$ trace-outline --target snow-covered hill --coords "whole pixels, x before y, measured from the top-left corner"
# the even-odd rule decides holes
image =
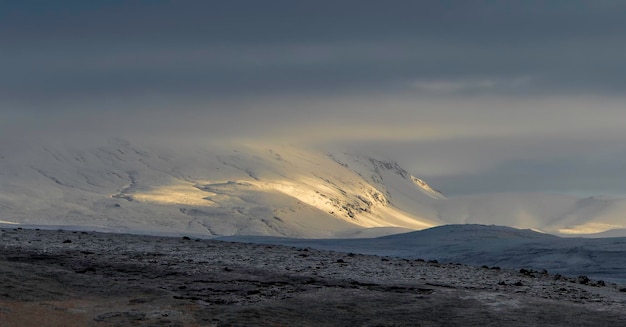
[[[370,239],[340,239],[312,240],[265,237],[234,236],[225,238],[226,240],[256,243],[277,244],[301,247],[309,247],[328,250],[389,256],[414,259],[436,260],[449,263],[461,263],[470,265],[519,269],[530,269],[538,271],[545,269],[552,273],[558,273],[570,276],[586,275],[594,278],[626,283],[626,238],[568,238],[502,226],[468,224],[439,226],[425,230]]]
[[[619,237],[626,227],[621,215],[626,208],[626,199],[604,197],[584,198],[542,193],[477,195],[449,199],[392,160],[349,151],[323,151],[284,146],[227,144],[181,145],[150,145],[114,139],[94,144],[41,142],[31,143],[6,142],[0,145],[0,222],[42,226],[53,226],[147,233],[213,235],[263,235],[316,238],[333,237],[371,237],[422,229],[445,224],[472,223],[504,225],[562,234],[588,234],[613,230],[610,235]]]

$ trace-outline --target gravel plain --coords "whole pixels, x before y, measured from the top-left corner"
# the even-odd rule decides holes
[[[513,271],[496,267],[473,267],[463,265],[271,245],[238,243],[185,237],[167,237],[75,231],[3,228],[0,232],[0,326],[477,326],[626,326],[626,285],[586,279],[581,276],[561,276],[534,270]]]

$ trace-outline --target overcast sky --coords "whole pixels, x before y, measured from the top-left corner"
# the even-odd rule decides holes
[[[0,134],[3,141],[28,135],[86,137],[113,135],[125,137],[172,138],[183,141],[249,139],[296,144],[343,144],[393,157],[415,175],[450,195],[514,191],[542,191],[584,194],[626,194],[626,1],[529,0],[509,1],[377,1],[370,0],[348,1],[236,1],[79,1],[4,1],[0,3]]]

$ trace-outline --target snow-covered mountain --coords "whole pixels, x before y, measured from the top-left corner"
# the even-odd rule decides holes
[[[344,164],[336,157],[289,147],[222,146],[210,145],[189,148],[140,146],[124,140],[110,140],[99,146],[53,145],[24,145],[0,150],[0,220],[9,223],[36,225],[86,226],[97,229],[157,233],[183,233],[213,235],[249,234],[306,237],[348,237],[352,235],[378,235],[424,228],[440,224],[428,210],[432,201],[443,196],[392,162],[349,156]]]
[[[102,230],[153,233],[212,235],[263,235],[322,238],[327,237],[371,237],[421,229],[451,223],[475,223],[505,225],[520,228],[529,228],[552,233],[592,233],[615,229],[613,236],[626,226],[620,214],[626,209],[626,199],[599,197],[582,199],[570,196],[537,193],[481,195],[448,199],[427,183],[412,175],[391,159],[375,157],[348,151],[317,151],[285,146],[210,144],[191,146],[142,145],[119,139],[103,141],[100,145],[58,144],[50,142],[0,144],[0,222],[29,225],[77,227]]]

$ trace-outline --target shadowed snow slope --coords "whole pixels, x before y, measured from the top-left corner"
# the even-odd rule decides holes
[[[475,223],[504,225],[563,234],[590,234],[612,230],[612,236],[621,235],[626,229],[621,215],[626,209],[626,199],[604,197],[584,198],[540,193],[479,195],[447,199],[441,193],[407,171],[391,159],[343,151],[324,152],[284,146],[215,144],[196,146],[139,145],[119,138],[92,145],[41,143],[0,143],[0,222],[36,226],[58,226],[144,233],[206,235],[264,235],[314,238],[337,237],[373,237],[449,224]]]

